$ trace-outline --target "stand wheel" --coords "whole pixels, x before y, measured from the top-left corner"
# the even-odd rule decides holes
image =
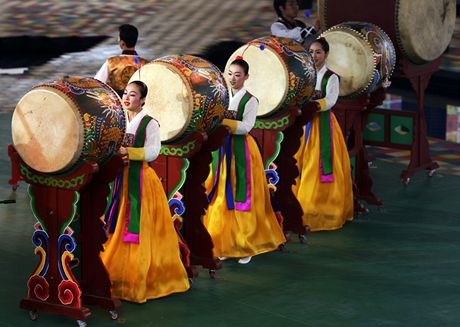
[[[31,320],[34,321],[36,321],[39,317],[38,311],[29,311],[29,315]]]
[[[194,279],[190,277],[188,278],[190,286],[192,286],[194,282]]]
[[[404,186],[408,186],[409,182],[410,182],[410,178],[408,177],[404,178],[402,178],[401,181],[402,182]]]
[[[117,311],[115,310],[109,310],[109,312],[111,320],[117,320],[119,317],[119,315]]]
[[[436,169],[430,169],[427,173],[428,177],[432,177],[436,171]]]
[[[369,213],[369,209],[366,208],[363,204],[359,203],[355,206],[358,208],[355,209],[358,214],[365,214]]]
[[[209,270],[209,275],[211,279],[215,279],[216,275],[216,270],[212,269]]]
[[[282,245],[281,243],[278,247],[279,252],[280,251],[284,251],[286,248],[284,242]]]
[[[87,325],[86,321],[81,320],[77,320],[77,325],[80,327],[87,327]]]
[[[303,244],[306,242],[306,236],[304,234],[300,234],[298,235],[299,239],[299,241],[302,245]]]

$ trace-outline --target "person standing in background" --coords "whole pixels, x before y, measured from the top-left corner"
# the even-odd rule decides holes
[[[299,5],[297,0],[274,0],[274,8],[277,14],[278,18],[271,26],[271,34],[276,37],[281,37],[293,39],[301,44],[308,49],[309,45],[317,38],[320,28],[319,20],[316,21],[314,26],[308,25],[296,18],[299,11]]]
[[[95,78],[107,84],[115,90],[120,97],[123,97],[123,92],[133,74],[149,61],[139,56],[135,50],[135,48],[138,38],[138,30],[134,25],[124,24],[119,27],[119,34],[118,43],[122,51],[121,55],[115,56],[108,58],[99,70],[94,77]]]

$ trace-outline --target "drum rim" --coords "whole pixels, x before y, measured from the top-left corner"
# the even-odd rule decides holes
[[[325,31],[321,34],[321,37],[326,37],[327,32],[340,31],[344,31],[351,32],[351,34],[355,34],[355,36],[359,36],[359,39],[370,48],[372,53],[374,52],[372,47],[370,43],[367,39],[364,34],[349,27],[341,23],[330,28]],[[367,82],[361,89],[362,90],[355,91],[347,95],[340,95],[340,98],[347,99],[354,98],[363,94],[367,92],[373,81],[376,69],[376,61],[373,55],[372,57],[372,70],[371,68],[372,74],[368,77]]]
[[[53,86],[44,84],[35,86],[24,95],[18,102],[14,110],[11,124],[12,132],[12,142],[19,155],[20,153],[14,142],[13,126],[13,122],[18,105],[22,102],[24,98],[32,92],[37,92],[44,89],[50,91],[55,94],[62,94],[61,98],[72,108],[75,115],[75,118],[80,120],[79,129],[79,140],[77,148],[72,158],[68,163],[61,167],[57,169],[44,171],[45,170],[38,170],[27,160],[20,155],[21,158],[29,167],[37,171],[44,173],[51,174],[60,173],[65,171],[73,167],[82,157],[83,153],[83,149],[85,137],[85,132],[83,126],[84,120],[79,107],[77,103],[64,92],[58,88]]]
[[[327,19],[327,15],[326,15],[328,11],[327,10],[328,5],[327,0],[317,0],[318,2],[318,15],[320,22],[320,27],[322,31],[326,31],[328,29],[327,26],[328,26]]]

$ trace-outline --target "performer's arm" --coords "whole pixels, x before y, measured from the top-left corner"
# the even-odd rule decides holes
[[[308,25],[303,28],[301,27],[296,27],[293,29],[288,28],[283,24],[279,22],[276,22],[271,25],[271,32],[273,36],[280,37],[290,38],[295,40],[300,43],[303,43],[307,39],[311,38],[317,35],[317,32],[313,26]]]
[[[335,105],[339,95],[339,81],[338,76],[334,74],[334,75],[330,76],[326,88],[326,97],[325,97],[321,99],[315,100],[320,106],[320,111],[324,111],[329,110]]]
[[[151,120],[146,128],[146,138],[144,143],[144,147],[140,148],[136,148],[130,147],[127,148],[128,156],[130,160],[146,161],[149,162],[154,160],[158,157],[160,150],[161,146],[160,131],[159,126],[156,120]]]
[[[298,42],[302,43],[304,39],[301,35],[303,29],[300,27],[296,27],[293,29],[289,29],[283,24],[279,22],[276,22],[271,25],[271,34],[276,37],[283,37],[293,39],[297,41]]]
[[[256,120],[258,105],[258,101],[256,97],[251,97],[251,99],[246,103],[245,110],[243,114],[243,118],[242,121],[229,119],[224,119],[222,124],[229,126],[231,129],[232,134],[243,135],[248,134],[254,126]]]
[[[108,81],[109,74],[108,73],[108,61],[105,61],[104,63],[94,77],[94,78],[99,80],[105,83]]]

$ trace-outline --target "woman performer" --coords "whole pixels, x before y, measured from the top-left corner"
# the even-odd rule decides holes
[[[123,173],[115,181],[110,204],[106,213],[106,226],[109,236],[101,256],[113,283],[112,295],[128,301],[141,303],[145,301],[178,292],[183,292],[189,289],[189,280],[180,256],[178,239],[162,185],[154,170],[147,163],[157,158],[160,148],[160,132],[158,122],[142,110],[147,93],[147,87],[143,82],[135,81],[127,85],[123,95],[123,103],[128,115],[126,147],[121,147],[119,153],[129,157],[129,167],[125,167]]]
[[[313,57],[317,71],[316,96],[315,96],[319,111],[312,120],[304,128],[305,133],[301,140],[301,145],[296,155],[300,176],[293,187],[293,191],[296,195],[304,211],[303,220],[304,225],[308,225],[312,231],[340,229],[346,221],[353,219],[353,204],[352,181],[349,156],[342,133],[334,114],[330,110],[336,103],[339,93],[339,77],[326,66],[325,62],[329,52],[329,45],[323,37],[310,44],[310,52]]]
[[[210,203],[204,218],[204,223],[212,238],[214,246],[214,255],[223,258],[229,257],[240,258],[239,263],[244,264],[249,262],[252,256],[277,249],[279,245],[285,242],[285,238],[271,205],[269,191],[264,171],[262,159],[259,149],[253,137],[248,134],[255,124],[258,105],[258,100],[243,87],[249,76],[249,65],[241,56],[231,63],[228,73],[231,90],[229,110],[223,124],[229,126],[232,134],[227,138],[224,146],[214,153],[213,170],[206,182]]]

